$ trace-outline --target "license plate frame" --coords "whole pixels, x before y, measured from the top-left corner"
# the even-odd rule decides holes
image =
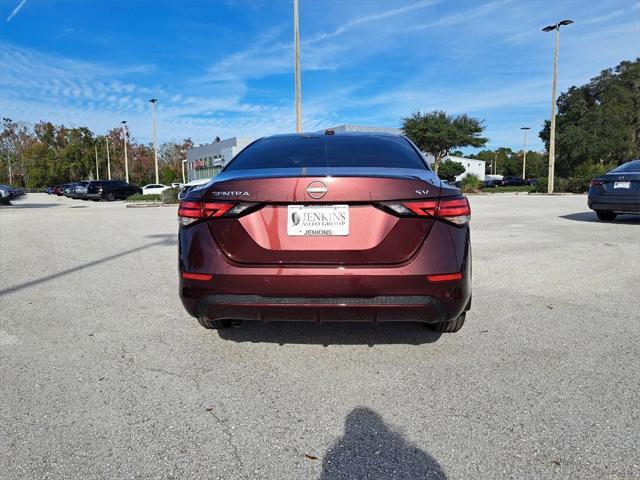
[[[287,206],[287,234],[290,236],[305,236],[309,237],[320,236],[348,236],[350,228],[349,221],[349,205],[342,204],[320,205],[308,205],[296,204]]]

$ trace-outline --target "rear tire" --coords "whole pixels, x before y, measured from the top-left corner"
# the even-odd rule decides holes
[[[214,329],[219,330],[228,328],[232,326],[233,322],[232,320],[226,319],[211,320],[203,317],[198,317],[198,321],[200,325],[207,329]]]
[[[116,198],[115,194],[112,193],[108,193],[105,198],[106,198],[106,200],[110,202],[116,200]]]
[[[453,320],[429,325],[430,328],[435,331],[441,333],[454,333],[459,331],[463,326],[465,322],[465,312],[458,317],[458,318]]]
[[[615,219],[617,215],[615,212],[609,211],[600,210],[596,210],[596,213],[599,219],[603,221],[611,221]]]

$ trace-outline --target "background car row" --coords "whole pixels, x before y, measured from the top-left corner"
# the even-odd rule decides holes
[[[70,198],[99,201],[100,200],[113,201],[119,199],[125,199],[134,194],[143,194],[143,189],[119,180],[96,180],[94,181],[81,181],[59,185],[47,188],[47,193]]]

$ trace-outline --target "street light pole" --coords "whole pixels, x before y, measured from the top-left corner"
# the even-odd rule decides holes
[[[556,115],[556,99],[557,77],[558,54],[559,46],[559,35],[560,27],[574,23],[572,20],[564,20],[554,25],[550,25],[542,29],[545,32],[555,31],[554,63],[552,87],[552,103],[549,148],[549,162],[548,185],[548,193],[552,194],[554,190],[555,160],[555,137]]]
[[[526,147],[527,135],[527,131],[531,128],[529,127],[521,127],[521,128],[524,132],[523,156],[523,163],[522,178],[526,180],[526,156],[527,152]]]
[[[185,168],[185,164],[187,161],[187,159],[183,160],[182,161],[182,172],[183,184],[186,183]]]
[[[123,120],[121,123],[123,132],[124,148],[125,171],[126,182],[129,183],[128,157],[127,154],[127,121]]]
[[[294,46],[295,68],[295,99],[296,121],[296,133],[302,133],[301,88],[300,61],[299,44],[299,23],[298,4],[298,0],[294,0]]]
[[[108,178],[110,181],[111,179],[110,158],[108,135],[106,138],[107,162]]]
[[[152,113],[153,135],[154,154],[155,166],[155,183],[158,184],[159,182],[158,155],[157,157],[157,146],[156,123],[156,105],[157,99],[153,98],[148,101],[152,104]]]
[[[98,157],[97,144],[98,143],[94,144],[95,152],[96,170],[96,180],[99,180],[100,177],[99,174]]]

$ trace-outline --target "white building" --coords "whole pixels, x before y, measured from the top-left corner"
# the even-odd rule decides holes
[[[335,127],[331,127],[322,131],[328,130],[332,130],[336,132],[377,132],[394,134],[398,135],[402,135],[402,130],[395,128],[372,126],[364,126],[350,125],[344,124]]]
[[[186,165],[187,181],[213,177],[241,150],[254,140],[250,138],[235,137],[218,141],[207,144],[203,144],[193,148],[188,151]]]
[[[461,163],[465,169],[464,173],[456,177],[455,180],[459,181],[469,174],[475,174],[481,181],[485,180],[485,162],[486,161],[448,155],[440,162],[442,163],[449,160],[454,162]],[[434,157],[430,154],[425,156],[430,166],[433,166],[434,162]]]

